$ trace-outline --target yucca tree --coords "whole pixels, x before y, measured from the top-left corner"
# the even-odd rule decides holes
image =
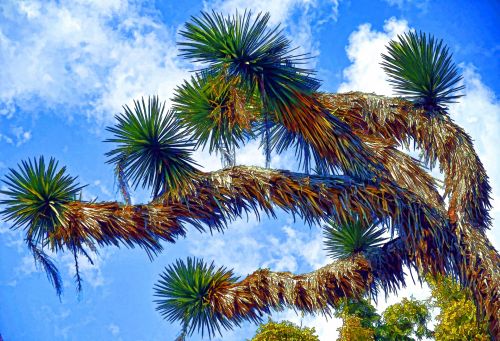
[[[246,320],[259,321],[263,314],[290,307],[309,313],[328,313],[342,298],[356,298],[382,290],[387,294],[405,286],[404,269],[411,266],[420,275],[453,274],[474,293],[480,315],[488,319],[493,339],[499,334],[500,258],[484,234],[489,224],[489,186],[487,176],[468,135],[449,118],[446,105],[460,96],[460,77],[447,48],[429,35],[409,33],[391,42],[383,66],[402,99],[361,93],[327,94],[317,92],[319,83],[304,62],[305,56],[295,55],[289,42],[278,28],[267,28],[269,16],[246,13],[227,17],[216,13],[205,13],[191,20],[182,31],[181,55],[203,65],[196,75],[175,90],[173,111],[168,111],[156,97],[136,102],[134,109],[124,106],[124,114],[117,116],[117,125],[108,129],[114,136],[107,140],[117,145],[107,154],[115,165],[125,202],[85,202],[74,197],[79,190],[73,178],[32,164],[24,174],[14,170],[7,177],[3,212],[5,219],[25,229],[34,254],[49,272],[55,284],[60,283],[55,267],[38,250],[46,247],[56,252],[68,249],[75,254],[106,245],[140,246],[152,256],[163,249],[162,241],[174,242],[177,237],[186,233],[185,224],[191,224],[200,230],[221,230],[231,221],[247,213],[275,215],[276,207],[298,216],[310,225],[334,224],[326,231],[334,262],[309,274],[299,275],[260,270],[241,280],[236,279],[231,270],[198,260],[179,261],[166,269],[155,289],[159,311],[169,320],[182,323],[181,339],[198,330],[211,336]],[[305,173],[233,165],[222,170],[208,173],[197,170],[190,154],[193,148],[208,145],[210,152],[230,150],[261,134],[268,162],[271,148],[279,152],[294,148]],[[445,187],[449,205],[438,192],[435,182],[422,166],[433,166],[438,160],[445,175]],[[153,200],[146,204],[131,205],[128,194],[128,181],[134,189],[139,185],[151,189]],[[47,194],[32,201],[23,199],[33,193],[21,184],[34,178]],[[423,161],[416,160],[400,150],[413,142],[422,151]],[[61,185],[49,187],[42,184],[63,180]],[[389,240],[381,240],[382,231],[390,233]]]
[[[201,143],[205,145],[211,133],[210,148],[220,148],[241,140],[241,130],[247,131],[251,123],[254,131],[261,134],[267,167],[269,166],[272,146],[276,146],[273,130],[284,129],[281,134],[288,144],[297,144],[298,154],[309,159],[301,150],[310,146],[310,153],[319,164],[328,170],[342,169],[345,173],[366,178],[372,176],[377,167],[366,152],[357,137],[352,134],[348,126],[324,110],[313,96],[321,83],[314,77],[315,71],[307,67],[308,55],[294,54],[294,49],[279,27],[268,28],[269,14],[253,15],[249,12],[227,16],[213,12],[194,17],[180,33],[184,40],[179,43],[181,56],[203,65],[197,76],[177,89],[174,99],[174,106],[189,128],[196,131]],[[310,125],[312,120],[317,120],[320,125]],[[207,125],[213,125],[210,134]],[[309,162],[304,162],[305,167],[309,167]]]
[[[59,168],[55,159],[51,158],[47,165],[43,156],[36,159],[22,162],[18,169],[11,169],[3,182],[6,186],[6,190],[0,190],[0,193],[6,196],[0,203],[7,207],[2,213],[7,220],[12,221],[12,228],[16,229],[21,228],[25,230],[25,241],[34,258],[36,265],[42,267],[45,271],[49,280],[54,286],[58,295],[62,294],[62,280],[54,263],[44,251],[48,246],[54,248],[54,241],[51,237],[56,227],[63,223],[69,204],[76,200],[82,188],[76,182],[76,178],[67,174],[65,167]],[[81,288],[81,279],[78,271],[77,252],[87,253],[70,239],[65,246],[74,253],[75,260],[77,285]]]

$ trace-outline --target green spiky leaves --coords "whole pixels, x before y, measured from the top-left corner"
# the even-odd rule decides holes
[[[197,172],[195,164],[190,155],[195,144],[189,140],[186,133],[173,113],[165,110],[165,104],[160,102],[157,97],[152,97],[145,101],[134,101],[134,109],[124,105],[124,113],[116,116],[118,122],[115,126],[106,128],[115,136],[105,141],[119,144],[116,148],[105,154],[110,158],[107,163],[113,163],[120,167],[126,179],[130,180],[135,189],[140,183],[143,188],[151,188],[153,198],[164,192],[171,192],[182,187],[183,183],[194,178]]]
[[[46,165],[43,157],[34,160],[22,161],[17,170],[11,168],[4,181],[7,188],[0,191],[6,198],[0,201],[5,207],[1,212],[5,219],[13,223],[13,228],[27,228],[26,239],[36,244],[40,243],[45,244],[50,234],[57,226],[62,225],[65,210],[68,203],[76,199],[82,188],[76,182],[76,178],[66,174],[66,167],[58,168],[58,164],[52,157]]]
[[[158,299],[154,301],[158,304],[157,309],[163,317],[171,322],[180,321],[183,325],[183,335],[190,335],[196,330],[202,333],[207,332],[210,337],[214,336],[216,332],[221,333],[221,327],[225,329],[231,329],[233,324],[238,324],[237,321],[230,320],[221,314],[213,311],[210,302],[210,295],[224,287],[236,282],[237,278],[234,277],[232,271],[222,268],[216,269],[213,263],[209,265],[205,264],[202,260],[194,258],[188,258],[187,263],[178,259],[175,264],[166,268],[159,281],[155,286],[155,295]]]
[[[186,81],[176,89],[175,97],[173,98],[174,108],[182,124],[198,143],[204,147],[208,143],[210,152],[217,151],[244,143],[247,137],[251,132],[251,123],[256,120],[256,115],[260,110],[257,102],[253,99],[248,100],[235,86],[234,82],[229,82],[223,77],[208,73],[203,73],[192,77],[190,81]]]
[[[366,254],[381,246],[384,242],[386,238],[383,238],[384,230],[381,226],[376,223],[368,225],[360,219],[358,219],[340,225],[332,222],[324,226],[324,234],[326,250],[329,255],[334,259],[341,259],[348,258],[358,253]]]
[[[226,17],[214,12],[212,14],[204,13],[198,18],[193,18],[191,23],[187,23],[185,29],[179,33],[187,40],[179,43],[182,56],[192,59],[197,62],[206,63],[211,70],[224,71],[230,76],[239,77],[243,83],[254,89],[259,79],[265,78],[266,87],[270,96],[284,95],[284,90],[308,91],[319,86],[318,81],[308,76],[314,72],[297,66],[304,63],[305,57],[293,55],[290,41],[283,35],[279,27],[268,29],[269,14],[259,14],[255,17],[249,12]]]
[[[320,82],[312,76],[315,72],[304,65],[308,57],[304,55],[294,55],[290,42],[283,34],[279,27],[268,28],[269,14],[259,14],[254,16],[249,12],[226,17],[213,11],[212,13],[202,13],[200,17],[193,18],[180,33],[186,40],[179,43],[182,56],[205,65],[204,73],[217,74],[221,82],[231,84],[231,88],[237,88],[240,96],[245,96],[247,100],[257,97],[261,108],[260,119],[265,129],[261,129],[266,158],[266,166],[270,163],[271,148],[270,133],[271,121],[281,123],[285,120],[291,120],[291,114],[295,109],[307,110],[311,104],[311,96],[320,87]]]
[[[319,81],[312,77],[313,71],[299,66],[304,64],[307,57],[300,55],[293,55],[290,41],[284,36],[279,28],[268,28],[269,14],[259,14],[254,17],[250,12],[225,17],[220,14],[213,12],[212,14],[204,13],[198,18],[193,18],[180,33],[187,40],[179,43],[181,55],[197,62],[208,64],[208,69],[216,72],[220,72],[231,78],[237,78],[240,82],[240,86],[246,90],[249,96],[253,96],[256,87],[265,101],[264,106],[278,106],[273,109],[285,109],[280,106],[289,106],[297,102],[296,93],[311,93],[319,87]]]
[[[465,88],[459,84],[462,78],[456,66],[452,61],[452,56],[447,46],[443,44],[442,40],[436,40],[433,36],[422,33],[409,32],[397,37],[398,39],[389,43],[388,54],[382,54],[382,67],[389,77],[389,81],[394,87],[397,94],[405,97],[428,110],[436,110],[444,108],[447,104],[455,102],[460,96],[459,92]]]

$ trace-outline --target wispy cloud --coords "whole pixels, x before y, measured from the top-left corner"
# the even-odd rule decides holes
[[[32,135],[31,131],[29,131],[25,130],[22,126],[15,126],[11,127],[10,132],[6,134],[1,134],[0,132],[0,142],[2,141],[8,144],[18,147],[26,143],[31,139]]]
[[[430,1],[428,0],[385,0],[389,5],[398,7],[401,10],[405,10],[413,8],[415,8],[423,12],[426,12]]]
[[[120,327],[117,325],[113,323],[112,323],[108,325],[108,329],[111,334],[112,335],[114,340],[123,340],[120,336]]]
[[[165,25],[139,1],[128,2],[124,0],[104,1],[77,0],[49,1],[3,1],[0,12],[0,63],[2,70],[0,85],[0,108],[5,115],[12,114],[13,110],[19,109],[30,112],[38,111],[42,108],[51,108],[68,115],[80,112],[99,120],[107,120],[133,99],[144,95],[157,94],[166,99],[170,98],[172,89],[187,75],[178,64],[174,30]]]

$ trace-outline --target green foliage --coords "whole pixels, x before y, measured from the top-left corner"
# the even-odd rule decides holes
[[[213,11],[211,15],[203,12],[199,18],[192,17],[192,22],[186,24],[185,29],[179,33],[187,40],[179,43],[182,56],[186,57],[195,61],[207,64],[209,69],[217,73],[222,71],[232,78],[238,78],[242,87],[247,90],[251,96],[257,88],[268,101],[281,103],[287,105],[296,101],[295,93],[310,92],[316,90],[319,85],[318,81],[308,75],[314,72],[295,66],[304,63],[304,56],[293,56],[290,42],[278,28],[269,29],[267,25],[270,17],[268,13],[254,16],[249,12],[226,17]]]
[[[381,337],[385,340],[414,340],[413,335],[418,340],[432,336],[432,332],[427,328],[427,324],[430,322],[431,316],[429,309],[429,305],[425,302],[416,300],[412,298],[408,299],[404,297],[401,302],[391,305],[383,312],[382,317],[383,318],[381,326],[377,329],[377,336]]]
[[[361,323],[362,327],[369,328],[373,328],[379,324],[381,318],[376,309],[373,305],[370,300],[364,298],[358,299],[354,299],[342,299],[335,311],[335,316],[339,318],[343,318],[349,315],[355,316],[360,318]]]
[[[305,107],[299,95],[311,95],[319,88],[320,82],[313,77],[314,71],[304,67],[306,56],[292,54],[291,44],[278,27],[268,29],[269,14],[259,14],[255,17],[249,12],[226,17],[213,11],[211,14],[203,12],[200,17],[193,17],[191,22],[186,24],[185,29],[179,33],[187,40],[179,43],[181,55],[196,62],[200,62],[206,65],[205,73],[220,76],[222,82],[233,83],[241,91],[241,95],[246,99],[259,98],[262,111],[260,129],[263,134],[263,144],[266,156],[266,165],[270,163],[271,144],[270,129],[272,125],[271,121],[282,122],[284,116],[288,116],[293,108]]]
[[[161,192],[179,189],[184,182],[196,176],[196,170],[194,162],[190,156],[194,143],[190,142],[178,121],[171,111],[165,112],[165,104],[160,102],[156,96],[148,99],[147,106],[145,101],[134,101],[134,110],[124,105],[124,113],[116,116],[118,123],[114,126],[106,129],[114,134],[114,138],[108,139],[104,142],[118,143],[118,147],[105,154],[111,158],[107,161],[120,167],[126,179],[130,180],[135,189],[141,182],[143,187],[151,188],[153,197],[157,197]]]
[[[225,329],[231,329],[233,324],[239,325],[240,319],[236,316],[230,320],[222,314],[213,312],[207,298],[211,291],[219,287],[233,283],[238,279],[233,276],[233,272],[222,267],[216,270],[213,263],[207,266],[203,261],[195,258],[188,258],[186,263],[181,260],[177,260],[175,265],[169,266],[160,276],[160,280],[155,286],[155,292],[157,309],[163,317],[171,322],[180,321],[183,325],[183,335],[191,335],[195,329],[203,335],[205,331],[210,336],[214,336],[217,331],[221,335],[221,326]]]
[[[338,340],[368,340],[372,339],[377,340],[392,341],[421,339],[425,337],[432,337],[432,332],[426,327],[430,320],[429,304],[427,302],[403,298],[401,302],[391,305],[385,310],[381,317],[376,311],[376,309],[370,301],[366,299],[357,300],[353,299],[342,300],[335,313],[336,317],[342,318],[343,324],[339,329],[340,336]]]
[[[457,86],[462,78],[459,74],[456,65],[452,62],[451,55],[447,46],[443,44],[442,40],[437,41],[432,35],[428,36],[424,33],[409,32],[399,37],[397,41],[390,41],[388,48],[388,55],[382,54],[383,60],[382,65],[389,78],[389,82],[393,84],[398,94],[407,97],[428,110],[438,109],[442,106],[453,102],[462,96],[456,93],[463,90],[465,86]]]
[[[339,333],[338,341],[357,341],[374,340],[374,332],[373,328],[363,326],[363,319],[354,315],[346,314],[343,318],[343,323],[341,327],[337,329]]]
[[[242,144],[250,133],[252,114],[260,109],[252,107],[252,101],[247,101],[243,98],[239,97],[231,82],[227,82],[222,78],[209,73],[196,75],[177,88],[173,101],[175,110],[182,124],[198,143],[204,147],[208,143],[210,152]]]
[[[7,198],[0,200],[0,204],[7,206],[1,212],[6,221],[11,221],[14,228],[27,228],[26,239],[35,244],[41,243],[45,244],[53,231],[61,222],[67,204],[76,199],[82,188],[76,182],[76,178],[66,174],[66,167],[58,168],[58,164],[52,157],[46,165],[44,157],[38,159],[23,161],[17,170],[11,168],[3,181],[7,188],[0,191]]]
[[[6,221],[12,221],[12,228],[26,228],[26,242],[34,258],[36,266],[41,266],[46,273],[50,282],[55,288],[58,295],[62,294],[62,280],[59,272],[52,260],[43,249],[51,241],[51,235],[57,227],[65,224],[62,220],[68,204],[75,200],[83,187],[76,184],[76,178],[66,174],[66,167],[58,168],[58,164],[52,157],[46,165],[44,158],[22,161],[17,170],[11,168],[3,181],[7,188],[0,191],[7,198],[0,200],[0,204],[7,206],[1,212]]]
[[[489,340],[488,327],[486,321],[477,322],[476,308],[469,291],[464,289],[450,277],[440,277],[436,278],[428,278],[427,281],[432,291],[433,305],[441,310],[436,318],[437,322],[435,329],[435,339],[444,341],[475,340]]]
[[[324,234],[326,250],[332,258],[337,259],[347,258],[357,253],[368,253],[379,247],[386,240],[382,237],[384,230],[377,223],[373,223],[367,226],[362,220],[358,219],[341,225],[331,222],[324,226]]]
[[[257,331],[255,336],[250,341],[319,341],[319,339],[315,332],[315,328],[300,327],[289,321],[275,322],[270,319],[267,323],[260,325]]]

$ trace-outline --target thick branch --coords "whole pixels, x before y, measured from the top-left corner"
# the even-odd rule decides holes
[[[184,222],[190,222],[202,230],[206,226],[217,229],[224,227],[226,222],[239,217],[244,213],[254,213],[258,215],[261,210],[270,215],[274,215],[276,206],[302,218],[309,223],[319,223],[324,219],[332,219],[340,223],[344,222],[355,214],[368,221],[377,218],[381,219],[403,239],[408,253],[413,256],[420,267],[426,259],[432,267],[425,266],[433,273],[441,273],[449,268],[445,254],[448,245],[444,234],[446,222],[436,209],[423,202],[415,195],[390,183],[373,184],[343,176],[314,176],[291,172],[239,166],[203,175],[191,185],[195,189],[181,199],[167,197],[148,205],[120,206],[115,203],[74,203],[69,206],[65,215],[66,225],[58,227],[50,237],[54,246],[61,247],[70,244],[124,244],[130,246],[137,245],[156,252],[161,248],[158,239],[173,241],[177,235],[185,234]],[[442,256],[438,261],[429,259]]]
[[[485,170],[475,151],[470,136],[446,115],[432,115],[419,108],[415,108],[410,102],[401,99],[358,93],[346,93],[348,94],[326,95],[320,96],[320,101],[336,116],[347,122],[359,136],[366,135],[380,136],[390,143],[408,147],[412,139],[415,145],[424,152],[426,163],[433,167],[438,160],[440,167],[445,176],[445,194],[450,196],[448,211],[451,227],[460,248],[456,248],[453,256],[459,258],[459,272],[462,282],[467,284],[472,290],[478,303],[478,307],[490,321],[490,330],[493,336],[500,336],[500,257],[483,233],[491,223],[488,211],[490,207],[489,194],[491,190]]]
[[[337,261],[310,273],[301,275],[294,275],[289,272],[273,272],[267,269],[258,270],[239,282],[220,286],[210,291],[208,301],[214,313],[221,314],[230,319],[239,318],[255,319],[262,313],[268,313],[272,310],[281,310],[285,307],[292,307],[304,312],[330,314],[330,308],[337,306],[341,298],[360,298],[368,289],[373,279],[369,262],[363,257],[358,255],[349,259]]]

